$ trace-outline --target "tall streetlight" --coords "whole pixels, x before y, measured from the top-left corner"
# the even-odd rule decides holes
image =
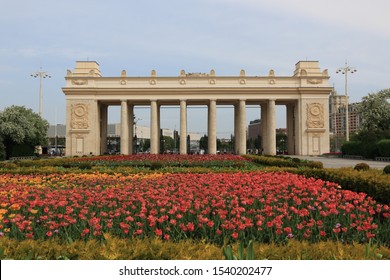
[[[30,75],[35,78],[39,77],[40,78],[40,82],[39,99],[39,114],[42,118],[42,78],[51,78],[51,77],[48,72],[46,72],[42,71],[42,67],[40,67],[40,70]]]
[[[345,67],[341,67],[336,70],[336,73],[340,73],[340,72],[345,75],[345,87],[346,105],[345,115],[346,119],[346,123],[345,127],[346,131],[346,141],[349,141],[349,107],[348,88],[348,72],[352,73],[351,74],[356,72],[357,71],[356,68],[348,66],[347,62],[345,62]]]

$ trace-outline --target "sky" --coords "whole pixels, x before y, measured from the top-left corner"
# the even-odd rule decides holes
[[[11,105],[25,106],[38,113],[39,107],[39,80],[30,76],[41,68],[52,76],[43,80],[43,117],[52,124],[65,122],[65,97],[61,89],[65,84],[66,69],[74,70],[76,60],[98,61],[103,76],[119,76],[124,68],[129,76],[149,76],[153,68],[159,76],[178,76],[181,69],[191,72],[207,72],[214,68],[217,75],[238,75],[243,68],[248,76],[266,76],[271,68],[278,76],[292,76],[297,62],[301,60],[318,60],[321,69],[328,69],[330,76],[330,85],[335,87],[339,94],[344,94],[344,75],[335,73],[338,68],[348,65],[357,69],[356,73],[348,75],[348,91],[351,102],[359,102],[363,96],[390,87],[390,17],[390,0],[359,1],[355,0],[195,0],[190,1],[182,0],[113,0],[107,1],[91,0],[71,0],[63,1],[41,0],[22,0],[16,1],[0,0],[0,111]],[[188,131],[205,133],[207,129],[207,108],[188,108]],[[226,137],[233,132],[233,108],[217,108],[217,137]],[[161,108],[161,128],[179,129],[179,108]],[[149,125],[149,108],[135,108],[135,115],[140,125]],[[285,107],[277,106],[277,127],[285,127]],[[247,123],[260,117],[260,109],[247,107]],[[119,122],[119,107],[109,107],[109,123]]]

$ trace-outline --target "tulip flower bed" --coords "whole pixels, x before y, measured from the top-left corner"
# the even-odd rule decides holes
[[[147,165],[153,163],[158,162],[164,165],[173,166],[200,166],[209,165],[228,166],[235,165],[242,166],[247,160],[241,156],[229,154],[213,155],[209,154],[203,155],[197,155],[161,154],[135,154],[133,155],[117,155],[109,156],[89,157],[75,158],[74,160],[91,162],[96,165],[135,165]]]
[[[105,233],[118,238],[158,238],[162,240],[179,241],[189,239],[218,244],[228,242],[253,240],[268,243],[272,242],[283,243],[290,239],[312,242],[332,240],[348,243],[357,242],[366,242],[371,239],[388,248],[390,239],[390,214],[389,205],[378,204],[365,194],[340,189],[336,184],[283,172],[238,172],[232,173],[186,174],[137,174],[133,175],[93,173],[36,175],[0,174],[0,235],[17,240],[33,239],[44,240],[55,238],[66,241],[75,240],[104,239]]]

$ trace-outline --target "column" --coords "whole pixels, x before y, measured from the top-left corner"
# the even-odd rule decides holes
[[[276,116],[275,109],[276,111],[275,101],[274,99],[270,99],[269,101],[268,99],[267,118],[267,142],[268,142],[267,146],[267,150],[266,154],[272,155],[276,155]]]
[[[161,107],[158,103],[157,105],[157,121],[158,141],[157,140],[158,146],[158,153],[161,153],[161,139],[162,135],[161,130],[160,113],[160,107]]]
[[[108,105],[104,104],[100,104],[100,123],[101,141],[100,154],[103,154],[107,153],[107,137],[108,113]]]
[[[235,139],[234,148],[234,152],[235,154],[239,154],[239,143],[240,139],[238,135],[239,135],[239,106],[238,104],[234,104],[234,141]]]
[[[239,140],[238,145],[238,153],[239,155],[246,154],[246,101],[244,100],[239,100],[239,127],[238,136]]]
[[[184,154],[183,155],[187,154],[187,114],[186,110],[187,110],[186,104],[186,100],[180,100],[180,154]]]
[[[134,106],[133,104],[129,104],[128,107],[129,125],[129,154],[133,154],[135,153],[134,146]]]
[[[99,155],[101,151],[101,129],[100,122],[101,118],[100,103],[97,99],[92,101],[93,107],[92,112],[91,112],[94,117],[94,125],[95,131],[91,125],[91,137],[89,141],[88,136],[83,137],[83,139],[77,140],[75,141],[82,141],[81,148],[83,156],[87,154],[92,155]],[[91,140],[95,141],[91,143],[87,143]],[[76,143],[76,147],[77,149],[77,145]]]
[[[268,145],[267,136],[267,124],[268,126],[267,119],[267,105],[268,104],[264,103],[262,104],[261,105],[261,131],[262,149],[262,151],[264,155],[267,150],[268,152],[268,148],[267,143]]]
[[[291,155],[295,154],[294,148],[295,144],[294,121],[294,104],[287,104],[286,107],[286,114],[287,120],[286,118],[287,134],[287,152],[290,156]]]
[[[295,155],[304,155],[302,147],[302,140],[303,135],[302,130],[302,99],[300,99],[296,101],[294,108],[295,123],[294,123],[296,139],[295,140]]]
[[[211,154],[216,154],[216,101],[217,100],[213,99],[209,101],[208,112],[208,153]]]
[[[158,154],[158,140],[159,142],[158,135],[158,119],[157,101],[155,100],[151,100],[151,115],[150,134],[150,153],[153,154]]]
[[[129,153],[129,128],[128,130],[129,122],[128,109],[127,100],[121,100],[121,133],[120,144],[121,154],[128,155]]]

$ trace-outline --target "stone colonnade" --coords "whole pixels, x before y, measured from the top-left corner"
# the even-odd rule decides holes
[[[276,155],[276,104],[274,98],[263,102],[259,103],[261,110],[262,129],[264,154]],[[121,100],[120,107],[120,133],[121,137],[120,148],[122,154],[130,154],[134,153],[133,149],[134,105],[130,100]],[[237,154],[245,154],[247,149],[246,144],[247,137],[246,110],[246,100],[241,99],[233,103],[234,109],[234,129],[235,143],[234,152]],[[150,154],[159,154],[160,130],[160,105],[157,100],[150,100]],[[217,139],[216,135],[217,129],[216,119],[217,107],[217,99],[211,99],[206,101],[208,112],[208,140],[209,154],[217,154]],[[180,154],[187,154],[187,121],[187,99],[178,100],[180,107],[180,136],[185,136],[180,138]],[[104,154],[107,150],[105,143],[107,143],[108,105],[104,103],[98,103],[100,114],[100,154]],[[293,154],[295,141],[293,131],[294,123],[294,119],[291,115],[295,105],[292,103],[287,105],[287,123],[288,131],[287,131],[289,142],[288,151]]]
[[[304,155],[317,155],[329,152],[329,95],[332,89],[329,85],[329,76],[327,70],[320,70],[318,61],[301,61],[297,63],[293,76],[276,76],[272,69],[267,76],[247,76],[243,69],[238,76],[216,76],[214,69],[208,73],[186,73],[183,69],[177,77],[157,77],[156,71],[152,71],[150,76],[140,77],[128,77],[124,69],[119,77],[102,77],[99,64],[93,61],[78,61],[73,72],[68,70],[65,79],[67,84],[62,89],[66,97],[66,155],[70,156],[79,155],[102,154],[106,152],[108,106],[120,106],[121,118],[121,154],[133,154],[134,106],[150,106],[150,138],[151,142],[150,153],[157,154],[160,150],[160,106],[180,106],[180,154],[187,154],[187,107],[194,105],[206,105],[208,109],[207,131],[209,154],[217,153],[217,105],[234,105],[234,127],[235,145],[234,150],[236,154],[246,154],[246,128],[247,130],[246,105],[259,105],[261,108],[262,146],[264,154],[276,155],[276,105],[286,105],[287,149],[289,154]]]

